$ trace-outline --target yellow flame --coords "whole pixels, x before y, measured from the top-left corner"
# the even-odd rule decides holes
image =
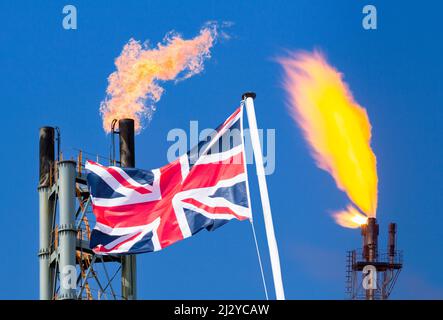
[[[357,210],[356,208],[351,205],[348,205],[346,210],[340,211],[333,214],[335,221],[340,225],[344,227],[353,228],[357,228],[364,224],[366,224],[368,218]]]
[[[370,146],[371,136],[371,126],[365,109],[360,106],[354,99],[347,85],[342,79],[342,74],[332,67],[320,53],[316,51],[312,53],[302,52],[293,53],[286,57],[278,60],[285,72],[284,86],[288,96],[288,100],[292,116],[301,128],[305,138],[310,145],[312,154],[318,166],[332,175],[339,189],[344,190],[354,204],[368,216],[375,216],[377,207],[377,186],[378,182],[376,166],[376,158]]]
[[[202,71],[204,60],[210,58],[210,49],[213,45],[217,36],[217,29],[215,24],[209,24],[201,30],[198,36],[190,40],[185,40],[175,33],[170,33],[166,36],[163,44],[159,43],[156,48],[150,48],[133,39],[125,45],[120,56],[115,60],[116,70],[108,77],[107,97],[101,102],[100,111],[103,121],[104,132],[110,132],[113,119],[134,118],[136,133],[142,129],[142,120],[151,118],[155,109],[155,105],[160,99],[164,91],[158,82],[170,80],[179,80],[186,79]]]

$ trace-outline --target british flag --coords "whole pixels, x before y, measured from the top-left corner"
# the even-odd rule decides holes
[[[233,219],[244,220],[251,218],[250,205],[245,158],[242,120],[243,108],[240,107],[204,141],[174,161],[158,169],[148,171],[139,169],[104,166],[91,161],[86,162],[86,167],[89,172],[87,178],[91,196],[93,211],[96,217],[96,224],[91,235],[90,246],[96,254],[135,254],[160,250],[176,242],[193,235],[203,229],[212,231]]]

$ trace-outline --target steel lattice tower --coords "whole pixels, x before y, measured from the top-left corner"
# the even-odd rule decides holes
[[[38,189],[39,197],[39,239],[40,299],[44,300],[59,299],[136,299],[136,265],[135,256],[107,256],[97,255],[90,249],[89,244],[91,233],[91,224],[95,222],[95,218],[92,212],[90,198],[81,150],[76,160],[62,161],[60,150],[60,131],[56,128],[43,126],[40,130],[39,183]],[[134,167],[135,162],[134,143],[134,121],[130,119],[119,120],[120,150],[120,164],[125,167]],[[58,145],[57,158],[55,160],[55,141]]]

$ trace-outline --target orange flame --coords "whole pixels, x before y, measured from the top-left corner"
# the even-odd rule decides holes
[[[304,136],[311,148],[311,152],[318,166],[332,175],[339,189],[344,191],[355,205],[368,216],[375,216],[377,207],[377,186],[378,182],[376,166],[376,158],[370,146],[371,136],[371,126],[365,109],[360,106],[354,99],[347,85],[342,79],[342,74],[332,67],[319,52],[308,53],[304,52],[297,52],[278,60],[285,72],[284,88],[287,92],[291,113],[294,119],[302,129]],[[348,206],[347,210],[335,215],[338,223],[345,226],[364,224],[364,217],[352,206]]]
[[[186,79],[202,71],[204,60],[210,58],[210,50],[214,43],[217,36],[217,28],[215,24],[209,24],[201,30],[198,36],[190,40],[185,40],[179,35],[175,33],[169,33],[165,38],[163,43],[159,43],[156,48],[150,48],[133,39],[125,45],[120,56],[115,60],[116,70],[109,76],[108,81],[107,95],[100,107],[105,132],[110,132],[113,119],[134,118],[136,133],[142,129],[142,121],[146,119],[150,120],[155,109],[155,105],[160,99],[165,90],[159,85],[161,81]]]
[[[342,211],[334,213],[334,218],[336,222],[340,225],[344,227],[351,228],[357,228],[364,224],[366,224],[368,218],[357,210],[354,206],[350,205],[348,205],[346,209]]]

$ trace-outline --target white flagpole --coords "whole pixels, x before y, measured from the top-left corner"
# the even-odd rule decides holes
[[[254,101],[256,94],[252,92],[243,94],[242,98],[245,102],[253,150],[256,168],[262,205],[267,239],[270,255],[271,264],[276,295],[277,300],[284,300],[285,298],[280,266],[280,262],[277,244],[275,236],[271,210],[267,186],[263,161],[263,157],[259,138],[254,106]]]

